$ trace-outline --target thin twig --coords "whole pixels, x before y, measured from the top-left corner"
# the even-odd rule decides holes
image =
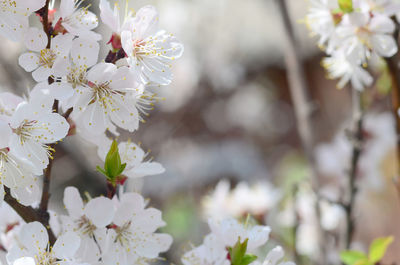
[[[300,219],[298,211],[296,205],[297,207],[296,203],[299,190],[299,188],[298,184],[295,184],[293,188],[292,198],[293,202],[293,212],[295,219],[295,224],[293,230],[293,240],[294,244],[293,251],[294,262],[297,264],[301,264],[301,259],[299,253],[298,253],[296,244],[297,242],[297,234],[299,229],[300,223]]]
[[[316,193],[317,199],[315,206],[316,214],[319,221],[318,224],[320,238],[321,254],[321,263],[325,263],[326,252],[325,245],[325,234],[320,223],[321,211],[319,203],[319,191],[320,185],[315,167],[315,158],[313,150],[313,133],[310,118],[312,110],[309,98],[309,91],[305,77],[305,73],[301,63],[299,46],[295,36],[294,30],[288,13],[286,1],[284,0],[276,0],[278,4],[285,31],[286,39],[285,60],[288,73],[288,78],[292,101],[293,103],[296,117],[298,130],[301,140],[303,149],[310,165],[313,189]]]
[[[43,10],[43,14],[42,19],[43,28],[46,34],[48,39],[47,46],[47,47],[45,48],[50,49],[51,45],[51,34],[49,28],[48,14],[49,8],[50,0],[46,0],[46,3]]]
[[[63,115],[64,118],[67,119],[68,119],[70,115],[73,111],[73,108],[72,107],[68,109]]]
[[[43,221],[44,219],[48,225],[49,220],[48,205],[50,195],[50,191],[49,193],[50,188],[51,172],[52,167],[54,158],[50,159],[47,167],[44,172],[43,181],[43,186],[41,199],[39,207],[39,213],[42,215]],[[49,27],[48,15],[49,7],[50,0],[46,0],[46,3],[42,11],[42,20],[43,28],[48,38],[47,48],[49,49],[51,46],[51,35]],[[55,100],[52,108],[54,113],[58,113],[58,100]],[[48,81],[49,85],[54,82],[53,78],[49,76]],[[53,150],[55,153],[55,144],[50,144],[50,150]]]
[[[346,249],[349,249],[354,235],[355,230],[354,209],[355,200],[357,192],[356,182],[358,163],[362,152],[363,134],[363,105],[361,96],[362,96],[361,92],[353,88],[352,89],[352,102],[353,108],[352,112],[353,120],[353,131],[351,142],[352,140],[353,146],[348,180],[349,186],[349,200],[345,205],[347,230],[346,231]]]
[[[400,67],[399,69],[400,55],[398,51],[395,55],[390,58],[387,58],[386,61],[388,67],[392,78],[392,111],[395,118],[396,124],[396,138],[397,160],[397,175],[394,181],[395,186],[399,197],[400,195],[400,180],[399,182],[400,174],[400,117],[399,113],[400,109]],[[396,41],[398,42],[399,34],[399,30],[397,27],[394,36]]]

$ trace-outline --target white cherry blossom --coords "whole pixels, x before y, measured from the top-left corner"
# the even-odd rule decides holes
[[[145,208],[146,205],[143,197],[136,193],[126,193],[121,195],[119,199],[115,197],[113,199],[117,207],[117,210],[113,220],[113,226],[108,232],[108,237],[103,249],[103,262],[106,264],[114,264],[127,265],[134,264],[139,261],[144,261],[154,259],[158,257],[159,253],[167,251],[172,243],[172,238],[169,234],[156,233],[157,229],[165,225],[165,222],[162,220],[160,211],[153,208]]]
[[[343,18],[345,21],[337,28],[336,33],[338,37],[337,43],[338,49],[344,49],[346,57],[353,54],[359,58],[363,64],[365,62],[370,58],[372,53],[375,53],[380,56],[387,57],[394,55],[397,51],[397,46],[394,38],[392,35],[395,29],[395,24],[389,17],[377,14],[371,17],[369,13],[354,12]]]
[[[156,10],[153,6],[147,6],[142,8],[137,12],[135,17],[129,20],[129,30],[122,31],[121,36],[122,47],[128,56],[128,61],[132,71],[139,76],[142,83],[147,84],[154,83],[152,84],[166,85],[170,84],[172,80],[171,63],[176,59],[182,56],[183,52],[183,46],[172,34],[168,34],[164,31],[158,29],[158,14]]]
[[[88,10],[88,7],[80,7],[83,1],[67,0],[61,0],[59,12],[60,18],[56,22],[54,28],[56,32],[60,32],[64,33],[67,32],[76,36],[84,37],[88,39],[92,39],[97,41],[101,39],[101,35],[92,31],[94,29],[98,26],[98,19],[96,15]]]
[[[152,6],[146,6],[142,8],[133,16],[132,12],[128,12],[122,21],[117,6],[112,11],[109,4],[106,0],[101,0],[100,4],[101,16],[104,23],[108,25],[113,32],[113,35],[110,41],[114,49],[119,49],[122,47],[128,58],[127,59],[132,71],[143,84],[169,85],[172,81],[171,62],[183,55],[183,46],[172,34],[168,34],[164,31],[159,29],[158,24],[159,19],[156,9]]]
[[[52,101],[50,101],[39,91],[35,91],[35,93],[31,93],[31,97],[30,102],[24,102],[19,104],[11,119],[10,126],[13,131],[10,142],[10,148],[18,155],[32,162],[36,169],[35,173],[40,174],[43,169],[47,166],[52,151],[48,145],[49,144],[54,143],[64,138],[67,134],[69,129],[69,125],[65,118],[58,114],[52,112]]]
[[[140,119],[138,108],[138,98],[141,93],[138,89],[138,85],[127,67],[118,67],[110,63],[99,63],[89,70],[86,77],[88,82],[86,86],[77,86],[75,89],[76,100],[73,106],[74,108],[73,119],[81,119],[86,130],[96,134],[100,134],[106,131],[107,128],[112,127],[112,123],[131,132],[135,131],[138,128]]]
[[[282,247],[278,246],[274,248],[267,254],[267,255],[264,261],[263,262],[257,261],[254,262],[253,265],[296,265],[294,264],[296,263],[292,262],[283,261],[284,256],[284,252]]]
[[[50,247],[49,243],[49,239],[46,228],[40,222],[34,222],[23,225],[19,236],[20,240],[19,244],[13,246],[7,255],[7,259],[10,264],[21,258],[32,258],[37,265],[74,265],[81,264],[75,261],[75,255],[80,245],[80,240],[79,236],[72,232],[65,233],[58,238],[53,247]]]
[[[4,186],[8,187],[11,191],[11,195],[24,205],[29,205],[35,202],[40,198],[40,194],[38,184],[37,171],[31,162],[15,153],[14,149],[9,147],[12,135],[11,129],[7,123],[0,121],[0,128],[1,136],[0,143],[0,204],[3,200],[4,196]]]
[[[242,224],[240,224],[237,220],[232,218],[227,218],[229,219],[219,220],[209,219],[208,224],[213,235],[214,233],[217,237],[225,247],[233,247],[240,237],[241,240],[248,239],[248,243],[247,248],[249,252],[251,252],[263,245],[268,241],[270,232],[270,228],[266,226],[262,226],[258,225],[253,227],[246,227]]]
[[[8,38],[14,41],[20,41],[29,27],[29,16],[34,12],[42,8],[45,4],[46,0],[28,0],[30,1],[22,0],[3,0],[0,4],[0,33],[3,37]]]
[[[21,55],[19,58],[19,63],[27,72],[31,72],[34,79],[39,82],[42,81],[47,80],[48,77],[52,76],[56,77],[65,75],[67,72],[69,54],[72,44],[73,34],[60,34],[53,38],[52,39],[50,48],[47,48],[48,39],[46,34],[43,30],[35,28],[30,28],[26,34],[25,39],[25,45],[30,51]]]
[[[364,68],[355,60],[346,55],[342,52],[336,52],[333,56],[324,58],[322,61],[323,66],[324,66],[328,73],[328,77],[332,79],[340,79],[337,85],[338,88],[343,88],[346,84],[351,83],[352,87],[358,90],[362,90],[366,87],[371,86],[373,82],[373,78],[368,71]]]
[[[217,237],[213,234],[208,234],[204,239],[203,244],[184,254],[181,259],[184,265],[230,265],[231,263],[227,258],[228,252],[224,246],[220,244],[220,242]]]
[[[105,239],[106,235],[106,226],[110,224],[114,217],[115,210],[113,203],[110,199],[103,197],[98,197],[90,200],[85,206],[77,188],[72,187],[67,187],[64,192],[64,205],[68,212],[69,216],[61,216],[61,219],[64,232],[69,232],[71,231],[77,233],[81,239],[81,245],[76,255],[81,259],[90,263],[97,262],[100,258],[101,252],[96,242],[98,242]]]

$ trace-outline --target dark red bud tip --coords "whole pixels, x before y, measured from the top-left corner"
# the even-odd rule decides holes
[[[118,34],[114,33],[111,38],[109,42],[106,44],[111,44],[114,50],[118,50],[122,48],[121,38]]]
[[[116,183],[120,185],[124,185],[125,181],[126,183],[127,177],[122,175],[120,176],[118,176],[116,182]]]

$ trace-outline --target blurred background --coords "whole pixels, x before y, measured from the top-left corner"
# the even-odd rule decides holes
[[[312,207],[315,195],[310,187],[310,168],[302,150],[289,89],[284,58],[286,43],[285,33],[276,0],[135,0],[129,4],[136,10],[147,4],[155,5],[160,12],[160,26],[175,35],[185,46],[184,56],[173,65],[174,81],[170,86],[158,88],[157,93],[165,98],[135,134],[122,134],[120,138],[141,142],[144,149],[151,149],[151,156],[167,168],[164,174],[130,182],[128,189],[142,192],[149,200],[149,205],[162,209],[164,220],[169,224],[162,230],[173,235],[175,239],[173,247],[167,255],[169,261],[180,264],[179,257],[193,245],[199,245],[207,232],[207,218],[215,215],[243,217],[250,213],[255,222],[266,223],[273,227],[272,239],[285,247],[289,258],[297,258],[299,264],[309,264],[321,249],[316,242],[316,223]],[[288,5],[311,95],[313,111],[312,120],[318,171],[327,198],[325,219],[327,235],[326,247],[333,263],[337,262],[337,250],[343,247],[340,237],[344,231],[343,210],[332,201],[346,198],[345,188],[351,145],[345,132],[351,118],[351,93],[349,89],[337,90],[336,81],[328,80],[320,62],[323,55],[304,23],[308,2],[301,0],[289,0]],[[389,263],[400,259],[400,253],[395,251],[400,247],[399,201],[392,182],[396,166],[394,157],[395,139],[394,125],[389,96],[390,80],[385,71],[377,67],[375,85],[367,92],[368,109],[365,132],[368,138],[358,175],[359,192],[357,196],[355,248],[365,249],[374,237],[393,235],[398,239],[391,247],[385,260]],[[57,146],[53,177],[51,207],[61,209],[62,191],[66,185],[74,185],[95,195],[105,193],[105,183],[94,167],[101,164],[94,146],[74,135]],[[16,62],[24,47],[3,40],[0,44],[0,80],[2,90],[24,95],[34,84],[32,78]],[[103,33],[101,60],[110,49],[106,44],[110,36],[109,30],[103,25],[96,30]],[[98,1],[94,0],[90,9],[98,14]]]

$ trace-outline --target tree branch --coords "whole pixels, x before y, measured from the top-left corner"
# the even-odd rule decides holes
[[[395,186],[397,190],[399,197],[400,195],[400,180],[399,182],[400,174],[400,117],[399,113],[400,109],[400,67],[399,69],[400,55],[398,51],[395,55],[390,58],[387,58],[386,61],[388,67],[392,78],[392,111],[395,118],[396,124],[396,138],[397,160],[397,174],[396,179],[394,179]],[[395,39],[398,45],[399,31],[397,27],[394,35]]]
[[[317,173],[315,167],[315,158],[313,150],[313,133],[310,118],[312,110],[309,98],[309,91],[305,77],[305,73],[301,63],[299,47],[296,40],[295,34],[287,8],[286,0],[276,0],[278,5],[284,27],[286,38],[285,61],[288,74],[288,78],[292,101],[294,106],[298,130],[304,152],[310,165],[311,173],[311,179],[314,190],[317,196],[317,200],[315,206],[315,210],[318,220],[318,225],[320,238],[319,239],[321,250],[321,264],[326,262],[325,238],[325,234],[320,223],[321,217],[321,211],[319,203],[319,191],[320,185]]]
[[[54,244],[56,240],[56,238],[54,234],[49,225],[49,224],[48,220],[44,219],[42,215],[37,211],[33,208],[29,206],[25,206],[19,203],[15,198],[11,196],[10,190],[8,187],[4,187],[5,191],[4,201],[12,207],[17,214],[27,223],[37,221],[43,224],[46,228],[48,232],[50,245]]]
[[[357,193],[356,181],[358,164],[362,152],[363,134],[363,109],[362,96],[361,92],[353,88],[352,89],[352,94],[353,108],[352,112],[353,120],[353,126],[351,140],[353,142],[353,146],[351,159],[350,166],[348,182],[349,186],[349,199],[344,208],[346,212],[346,222],[347,226],[346,235],[346,249],[349,249],[354,235],[355,230],[354,211],[355,198]]]

